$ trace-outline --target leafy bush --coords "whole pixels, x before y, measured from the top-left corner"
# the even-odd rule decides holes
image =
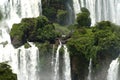
[[[57,16],[58,22],[62,25],[64,25],[66,22],[67,15],[67,11],[65,10],[58,10],[57,12]]]
[[[21,24],[14,24],[11,30],[10,34],[12,42],[12,43],[14,46],[15,47],[21,46],[22,45],[26,42],[24,32],[23,27],[21,27]]]
[[[26,48],[30,48],[32,46],[28,43],[25,43],[24,46]]]
[[[47,18],[44,16],[40,16],[36,18],[26,18],[22,19],[21,23],[17,24],[14,24],[11,30],[10,34],[12,42],[12,43],[14,46],[16,48],[22,45],[28,41],[33,42],[42,42],[49,41],[50,43],[54,43],[56,37],[58,37],[58,34],[55,30],[55,28],[53,24],[49,22]]]
[[[102,22],[97,23],[94,28],[89,28],[91,29],[84,28],[76,29],[72,36],[69,40],[67,44],[69,49],[71,53],[71,54],[75,55],[73,54],[81,54],[85,55],[86,59],[88,59],[92,57],[93,59],[97,59],[98,55],[100,57],[101,54],[105,56],[106,55],[108,55],[114,58],[119,55],[120,49],[120,37],[116,32],[117,30],[115,28],[119,29],[117,28],[119,27],[114,27],[114,28],[112,27],[116,25],[114,25],[110,22],[106,21],[102,21]]]
[[[12,69],[11,71],[10,66],[5,63],[0,63],[0,80],[17,80],[17,75],[13,73],[12,74]]]
[[[90,13],[89,12],[86,8],[82,8],[81,10],[82,12],[77,15],[77,20],[78,26],[82,27],[86,26],[84,27],[90,27],[91,23]]]
[[[84,7],[83,8],[82,6],[81,11],[87,13],[88,15],[89,17],[90,15],[90,13],[88,9]]]
[[[51,21],[56,19],[56,16],[57,12],[55,8],[53,7],[47,7],[43,9],[43,13],[50,21],[51,19]]]
[[[61,35],[68,35],[70,33],[70,29],[69,31],[68,26],[62,26],[56,23],[54,23],[55,28],[56,32],[57,32]]]
[[[66,2],[67,2],[67,0],[42,0],[42,13],[43,13],[43,15],[45,15],[51,22],[61,22],[61,16],[59,18],[58,17],[59,14],[58,14],[59,9],[60,11],[68,11],[66,10]],[[62,14],[63,16],[65,16]],[[65,19],[66,17],[64,18]],[[63,20],[63,21],[65,21]],[[63,18],[63,17],[62,18]]]

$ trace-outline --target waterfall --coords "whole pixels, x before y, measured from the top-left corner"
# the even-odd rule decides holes
[[[117,24],[120,25],[120,18],[119,20],[120,13],[119,15],[120,9],[120,0],[73,0],[73,5],[75,16],[80,12],[80,8],[82,7],[86,7],[90,12],[91,13],[92,25],[93,25],[97,22],[98,22],[102,20],[107,20],[112,21],[112,22]]]
[[[69,1],[68,3],[67,1],[66,5],[67,5],[68,17],[68,21],[67,22],[69,25],[73,23],[74,21],[74,16],[73,12],[74,12],[72,7]]]
[[[119,76],[118,73],[119,69],[118,71],[119,67],[119,58],[117,58],[117,59],[112,61],[108,70],[108,73],[107,80],[119,80],[118,77]]]
[[[23,46],[16,50],[19,52],[17,52],[18,54],[17,55],[18,59],[17,57],[18,61],[18,80],[39,80],[39,76],[37,76],[37,72],[39,71],[38,66],[38,64],[37,64],[39,61],[38,57],[39,59],[39,51],[37,47],[34,47],[36,46],[32,43],[30,43],[31,47],[27,49],[23,48],[25,47]]]
[[[64,80],[71,80],[71,73],[70,60],[69,51],[68,53],[67,47],[68,46],[64,45],[64,52],[65,50],[64,57],[64,61],[65,65],[64,65],[65,67],[64,72],[65,70],[64,75]]]
[[[93,80],[91,79],[92,67],[92,59],[90,58],[88,69],[89,71],[88,75],[87,80]]]
[[[39,72],[38,65],[40,64],[37,64],[39,60],[39,53],[38,48],[32,43],[28,43],[32,46],[30,48],[26,49],[22,45],[20,48],[16,49],[12,46],[11,41],[9,34],[11,28],[14,23],[18,23],[20,22],[22,18],[31,17],[36,17],[40,15],[41,13],[41,0],[2,0],[0,3],[0,11],[2,12],[3,16],[2,20],[0,22],[0,62],[6,62],[12,67],[13,73],[14,71],[17,75],[18,80],[40,80],[39,75],[37,73]]]
[[[55,65],[54,69],[55,75],[54,76],[54,80],[59,80],[59,51],[62,46],[62,43],[60,42],[59,46],[58,46],[55,58]]]
[[[69,53],[67,49],[67,46],[65,45],[62,46],[61,41],[59,45],[60,46],[58,46],[55,58],[55,62],[54,65],[55,63],[54,72],[54,76],[53,74],[54,80],[71,80],[71,71],[70,62],[70,58]],[[58,66],[60,65],[59,61],[60,57],[60,53],[59,52],[62,47],[63,47],[64,51],[63,60],[63,65],[62,66]],[[61,67],[62,69],[62,73],[63,73],[61,76],[59,71]]]
[[[34,47],[36,46],[32,43],[28,43],[32,46],[30,48],[26,49],[25,50],[24,46],[20,47],[21,48],[15,49],[13,48],[12,45],[9,44],[4,47],[2,46],[4,45],[0,45],[0,55],[1,59],[0,57],[0,62],[8,62],[9,66],[10,64],[14,73],[15,72],[17,75],[18,80],[34,80],[32,79],[37,80],[39,80],[39,75],[38,77],[37,72],[40,70],[36,67],[38,67],[38,64],[37,64],[39,60],[38,57],[39,59],[39,51],[37,47]]]
[[[76,16],[80,11],[80,4],[79,0],[73,0],[73,6],[75,15],[75,19],[77,16]]]

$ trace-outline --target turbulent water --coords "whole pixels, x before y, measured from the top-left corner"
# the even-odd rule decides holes
[[[86,7],[88,10],[89,8],[89,10],[91,14],[92,21],[92,25],[99,21],[103,20],[107,20],[111,21],[120,25],[120,17],[119,19],[120,13],[119,15],[120,9],[120,0],[73,0],[73,3],[74,13],[77,14],[80,12],[80,8],[82,7]]]
[[[3,15],[3,18],[1,22],[0,23],[0,62],[6,62],[11,65],[14,72],[18,74],[17,75],[18,80],[40,80],[39,77],[39,75],[37,74],[39,70],[38,68],[38,64],[37,64],[39,60],[39,53],[38,48],[32,43],[28,43],[32,46],[30,48],[26,49],[22,45],[20,48],[16,49],[11,45],[11,42],[9,34],[11,28],[13,23],[19,23],[22,18],[31,17],[36,17],[40,15],[41,13],[41,1],[39,0],[1,0],[0,3],[0,9]]]
[[[120,80],[118,78],[119,74],[118,76],[119,66],[119,58],[117,58],[117,59],[112,61],[109,68],[108,73],[107,80]]]

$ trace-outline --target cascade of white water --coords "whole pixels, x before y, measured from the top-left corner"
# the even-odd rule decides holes
[[[18,49],[17,50],[18,55],[17,53],[17,55],[18,59],[17,57],[18,63],[18,80],[39,80],[39,76],[37,76],[38,69],[37,68],[38,64],[37,64],[39,60],[38,58],[39,56],[39,51],[37,47],[34,47],[36,46],[32,43],[28,43],[32,46],[31,47],[27,49],[23,48],[25,47],[23,46]]]
[[[24,46],[21,47],[17,49],[14,49],[11,44],[9,44],[4,47],[2,46],[4,45],[0,45],[0,55],[1,59],[0,57],[0,62],[8,62],[9,65],[11,65],[13,72],[17,73],[18,80],[24,80],[22,79],[27,80],[34,80],[32,79],[37,80],[40,78],[36,75],[38,70],[37,67],[38,66],[37,63],[39,61],[38,56],[39,58],[39,51],[37,47],[34,47],[36,46],[32,43],[28,43],[32,46],[30,48],[26,49],[25,50]]]
[[[75,16],[80,12],[80,8],[82,7],[86,7],[90,12],[91,13],[92,25],[93,25],[97,22],[103,20],[107,20],[111,21],[120,25],[119,15],[120,7],[120,0],[73,0],[73,5]]]
[[[80,11],[80,4],[79,0],[73,0],[73,5],[75,16],[76,19],[77,15]]]
[[[38,69],[37,68],[38,64],[37,63],[39,59],[39,52],[37,48],[33,43],[28,43],[32,46],[30,48],[26,49],[25,50],[24,46],[21,47],[17,49],[14,49],[11,43],[10,37],[9,34],[11,28],[13,23],[19,23],[22,18],[31,17],[36,17],[40,15],[41,13],[41,0],[2,0],[0,3],[0,11],[1,11],[3,15],[3,19],[0,22],[0,62],[4,62],[6,61],[11,65],[14,72],[17,73],[18,79],[19,80],[39,80],[39,76],[37,74]]]
[[[117,58],[117,59],[112,61],[108,70],[108,73],[107,80],[119,80],[118,77],[119,76],[118,73],[119,69],[118,71],[119,67],[119,58]]]
[[[68,53],[67,47],[68,46],[64,45],[64,52],[65,50],[64,57],[64,61],[65,65],[63,66],[65,66],[64,73],[64,80],[71,80],[71,73],[70,60],[69,51]]]
[[[72,24],[74,21],[74,17],[73,10],[69,2],[66,4],[68,9],[67,9],[69,14],[68,15],[68,22],[67,20],[68,24]]]
[[[55,61],[54,65],[55,63],[54,71],[54,75],[53,76],[54,80],[66,80],[71,80],[71,73],[70,60],[69,51],[68,53],[67,46],[65,45],[63,45],[64,49],[63,61],[64,63],[60,68],[59,63],[60,65],[59,60],[60,56],[59,52],[62,47],[61,41],[59,45],[60,46],[58,46],[55,58]],[[63,74],[60,76],[59,70],[60,70],[61,67],[62,69]],[[61,79],[61,76],[63,76],[63,78]],[[54,61],[53,60],[53,62],[54,62]]]
[[[59,46],[58,46],[55,58],[55,64],[54,71],[55,75],[54,76],[54,80],[59,80],[59,51],[62,46],[62,43],[60,42]]]
[[[13,23],[19,23],[21,19],[21,18],[32,17],[36,17],[41,14],[41,0],[3,0],[2,2],[1,0],[0,9],[3,14],[3,18],[4,18],[2,22],[8,23],[7,24],[7,25],[10,29],[11,28]],[[5,25],[2,26],[5,27]]]
[[[87,80],[93,80],[91,79],[92,67],[92,58],[90,58],[88,69],[89,71],[88,75]]]

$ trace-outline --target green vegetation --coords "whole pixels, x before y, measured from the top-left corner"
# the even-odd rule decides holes
[[[66,23],[65,19],[67,18],[67,11],[63,10],[59,10],[57,11],[57,15],[58,23],[62,24],[60,25],[65,25]]]
[[[30,48],[32,46],[28,43],[25,43],[24,46],[26,48]]]
[[[0,63],[0,80],[17,80],[17,78],[16,74],[12,73],[12,69],[11,71],[10,66],[5,63]]]
[[[93,27],[89,28],[87,28],[83,27],[75,29],[75,30],[71,38],[67,41],[67,45],[72,58],[73,62],[77,62],[76,63],[72,63],[73,65],[77,65],[76,66],[77,71],[76,71],[81,78],[82,80],[83,78],[83,73],[85,76],[85,71],[88,66],[89,60],[91,57],[93,61],[93,67],[95,75],[97,72],[98,71],[102,69],[102,67],[106,65],[109,66],[109,62],[117,57],[118,57],[120,50],[120,37],[118,33],[118,30],[120,30],[120,28],[108,21],[103,21],[98,23]],[[74,61],[74,57],[76,57],[77,61]],[[84,69],[83,67],[84,65]]]
[[[50,51],[51,47],[50,42],[46,41],[47,42],[41,43],[37,42],[35,43],[39,50],[41,54],[39,55],[44,55],[46,53],[50,52],[51,50]]]
[[[111,61],[117,57],[118,57],[120,50],[120,34],[119,36],[120,31],[120,27],[108,21],[102,21],[98,23],[96,23],[96,25],[92,27],[90,27],[90,17],[89,19],[90,14],[89,11],[86,10],[88,9],[82,8],[84,10],[80,10],[83,12],[81,13],[79,13],[77,19],[77,23],[73,25],[71,25],[69,29],[73,32],[71,36],[67,41],[67,46],[70,53],[71,59],[71,65],[73,69],[72,70],[73,74],[78,75],[80,80],[84,80],[86,76],[85,76],[87,71],[86,70],[88,67],[89,61],[91,57],[92,59],[92,68],[94,72],[91,73],[96,74],[102,71],[103,67],[105,67],[105,70],[103,72],[107,71],[108,68]]]
[[[78,54],[81,55],[85,55],[86,59],[90,60],[89,59],[91,58],[96,59],[99,54],[101,55],[102,53],[104,56],[104,53],[108,55],[111,55],[112,57],[119,54],[120,48],[120,36],[117,34],[116,29],[116,27],[118,26],[114,25],[108,21],[103,21],[98,23],[94,26],[96,27],[88,28],[77,28],[74,32],[72,36],[69,40],[67,44],[70,51],[72,55]]]
[[[55,30],[61,35],[68,35],[70,33],[70,29],[69,31],[68,26],[63,26],[59,24],[55,23],[53,25],[55,26]]]
[[[84,56],[88,61],[90,58],[97,59],[99,55],[108,55],[114,57],[115,57],[119,54],[120,48],[120,37],[119,35],[120,31],[119,33],[120,28],[116,25],[108,21],[102,21],[98,23],[97,22],[95,26],[91,27],[88,26],[90,26],[90,24],[87,24],[92,22],[89,21],[90,19],[90,12],[85,8],[81,8],[81,10],[82,12],[78,14],[77,19],[77,25],[72,25],[70,29],[72,29],[74,31],[71,37],[68,41],[67,44],[70,51],[71,55],[84,55]],[[85,15],[87,15],[87,17],[83,17],[82,14]],[[88,19],[88,23],[87,20],[88,18],[89,20]],[[84,21],[83,23],[81,22]],[[86,28],[88,27],[89,27],[90,28]]]
[[[49,22],[47,18],[44,16],[40,16],[36,18],[26,18],[22,19],[21,23],[17,24],[14,24],[11,30],[10,34],[12,42],[12,43],[16,48],[24,44],[28,41],[33,42],[41,42],[50,41],[48,42],[53,43],[55,42],[55,38],[59,36],[59,35],[55,30],[55,28],[53,24]]]
[[[84,8],[81,8],[81,10],[82,12],[78,14],[77,15],[77,20],[78,26],[82,27],[86,26],[84,27],[90,27],[91,23],[90,12],[89,13],[88,9]]]
[[[45,15],[50,21],[54,22],[58,22],[60,24],[65,25],[66,23],[65,24],[67,16],[68,13],[66,9],[66,5],[65,5],[67,0],[42,0],[42,9],[43,15]]]
[[[3,17],[3,15],[1,11],[0,12],[0,21]]]

